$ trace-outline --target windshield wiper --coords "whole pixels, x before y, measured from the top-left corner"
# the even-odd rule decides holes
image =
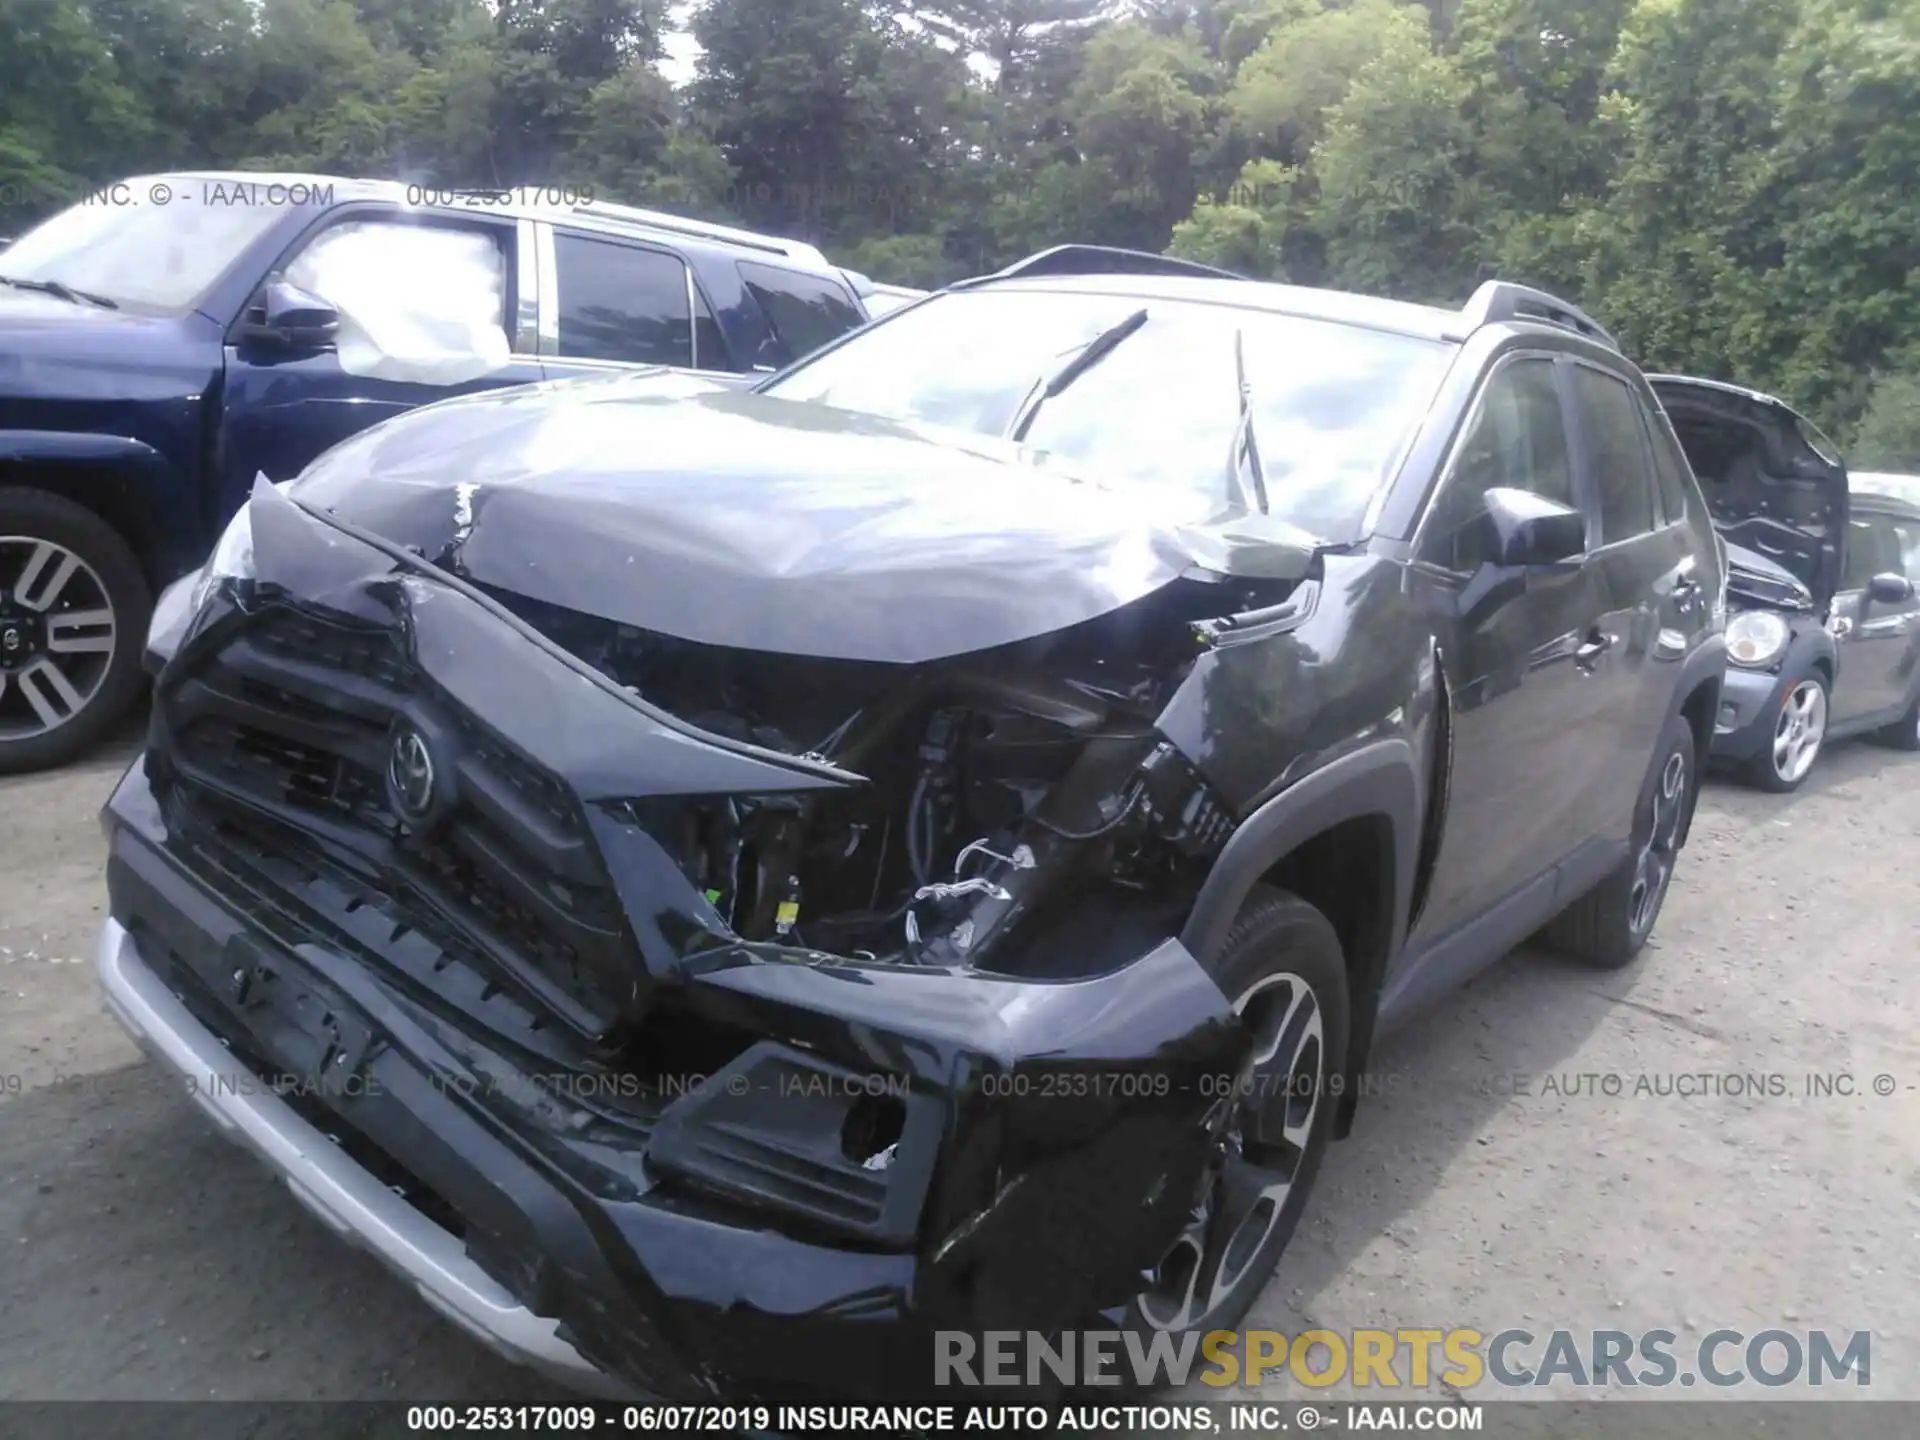
[[[1051,374],[1042,375],[1027,392],[1006,431],[1006,438],[1023,441],[1043,402],[1057,396],[1144,325],[1149,317],[1146,309],[1139,309],[1097,335]]]
[[[1234,343],[1236,375],[1239,392],[1239,414],[1233,434],[1229,460],[1230,482],[1237,488],[1243,449],[1259,510],[1266,514],[1270,509],[1263,468],[1254,424],[1251,387],[1248,379],[1245,360],[1243,331],[1236,330]]]
[[[56,280],[28,280],[0,275],[0,283],[17,289],[48,294],[70,303],[84,303],[111,310],[119,310],[119,304],[110,298],[74,288]]]

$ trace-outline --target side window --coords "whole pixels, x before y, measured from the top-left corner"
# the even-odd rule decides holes
[[[1895,521],[1893,528],[1898,541],[1903,573],[1920,587],[1920,521]]]
[[[693,321],[694,326],[693,341],[694,345],[693,364],[700,369],[710,371],[734,370],[739,368],[732,363],[728,347],[704,295],[695,287]]]
[[[558,230],[554,237],[558,304],[558,350],[566,358],[686,367],[692,365],[692,316],[686,267],[677,255]]]
[[[1660,415],[1647,407],[1644,402],[1637,402],[1653,463],[1659,505],[1668,524],[1684,520],[1688,513],[1689,469],[1685,455]]]
[[[457,384],[508,364],[511,347],[507,336],[508,269],[503,232],[480,226],[420,224],[386,220],[351,220],[323,229],[284,269],[286,281],[328,302],[341,316],[336,349],[342,369],[350,374],[427,384]]]
[[[1512,488],[1531,492],[1574,509],[1570,447],[1551,360],[1528,358],[1512,362],[1497,370],[1487,385],[1426,522],[1421,543],[1421,558],[1461,573],[1471,573],[1490,558],[1485,496],[1491,488]]]
[[[738,268],[743,282],[761,308],[778,343],[778,352],[768,352],[756,358],[757,363],[781,365],[797,359],[865,323],[865,318],[846,291],[824,278],[751,262],[740,262]]]
[[[1655,525],[1653,482],[1648,472],[1647,451],[1633,393],[1622,380],[1583,364],[1575,368],[1575,391],[1585,424],[1600,506],[1600,545],[1616,543],[1650,531]]]
[[[1842,586],[1846,590],[1864,590],[1875,575],[1883,573],[1903,573],[1899,542],[1890,520],[1877,516],[1851,517],[1848,528],[1846,563]]]

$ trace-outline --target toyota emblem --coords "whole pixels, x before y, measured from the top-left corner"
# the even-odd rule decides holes
[[[418,730],[409,727],[398,730],[392,738],[387,770],[387,786],[391,803],[401,819],[417,825],[428,819],[435,809],[437,782],[434,758],[425,738]]]

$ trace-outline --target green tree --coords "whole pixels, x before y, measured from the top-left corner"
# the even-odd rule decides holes
[[[1909,370],[1887,374],[1872,384],[1865,410],[1854,432],[1848,458],[1854,469],[1920,474],[1920,371]]]

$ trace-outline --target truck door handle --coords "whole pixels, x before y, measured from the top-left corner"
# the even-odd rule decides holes
[[[1614,642],[1613,636],[1596,628],[1590,632],[1586,640],[1575,652],[1575,663],[1583,669],[1592,670]]]

